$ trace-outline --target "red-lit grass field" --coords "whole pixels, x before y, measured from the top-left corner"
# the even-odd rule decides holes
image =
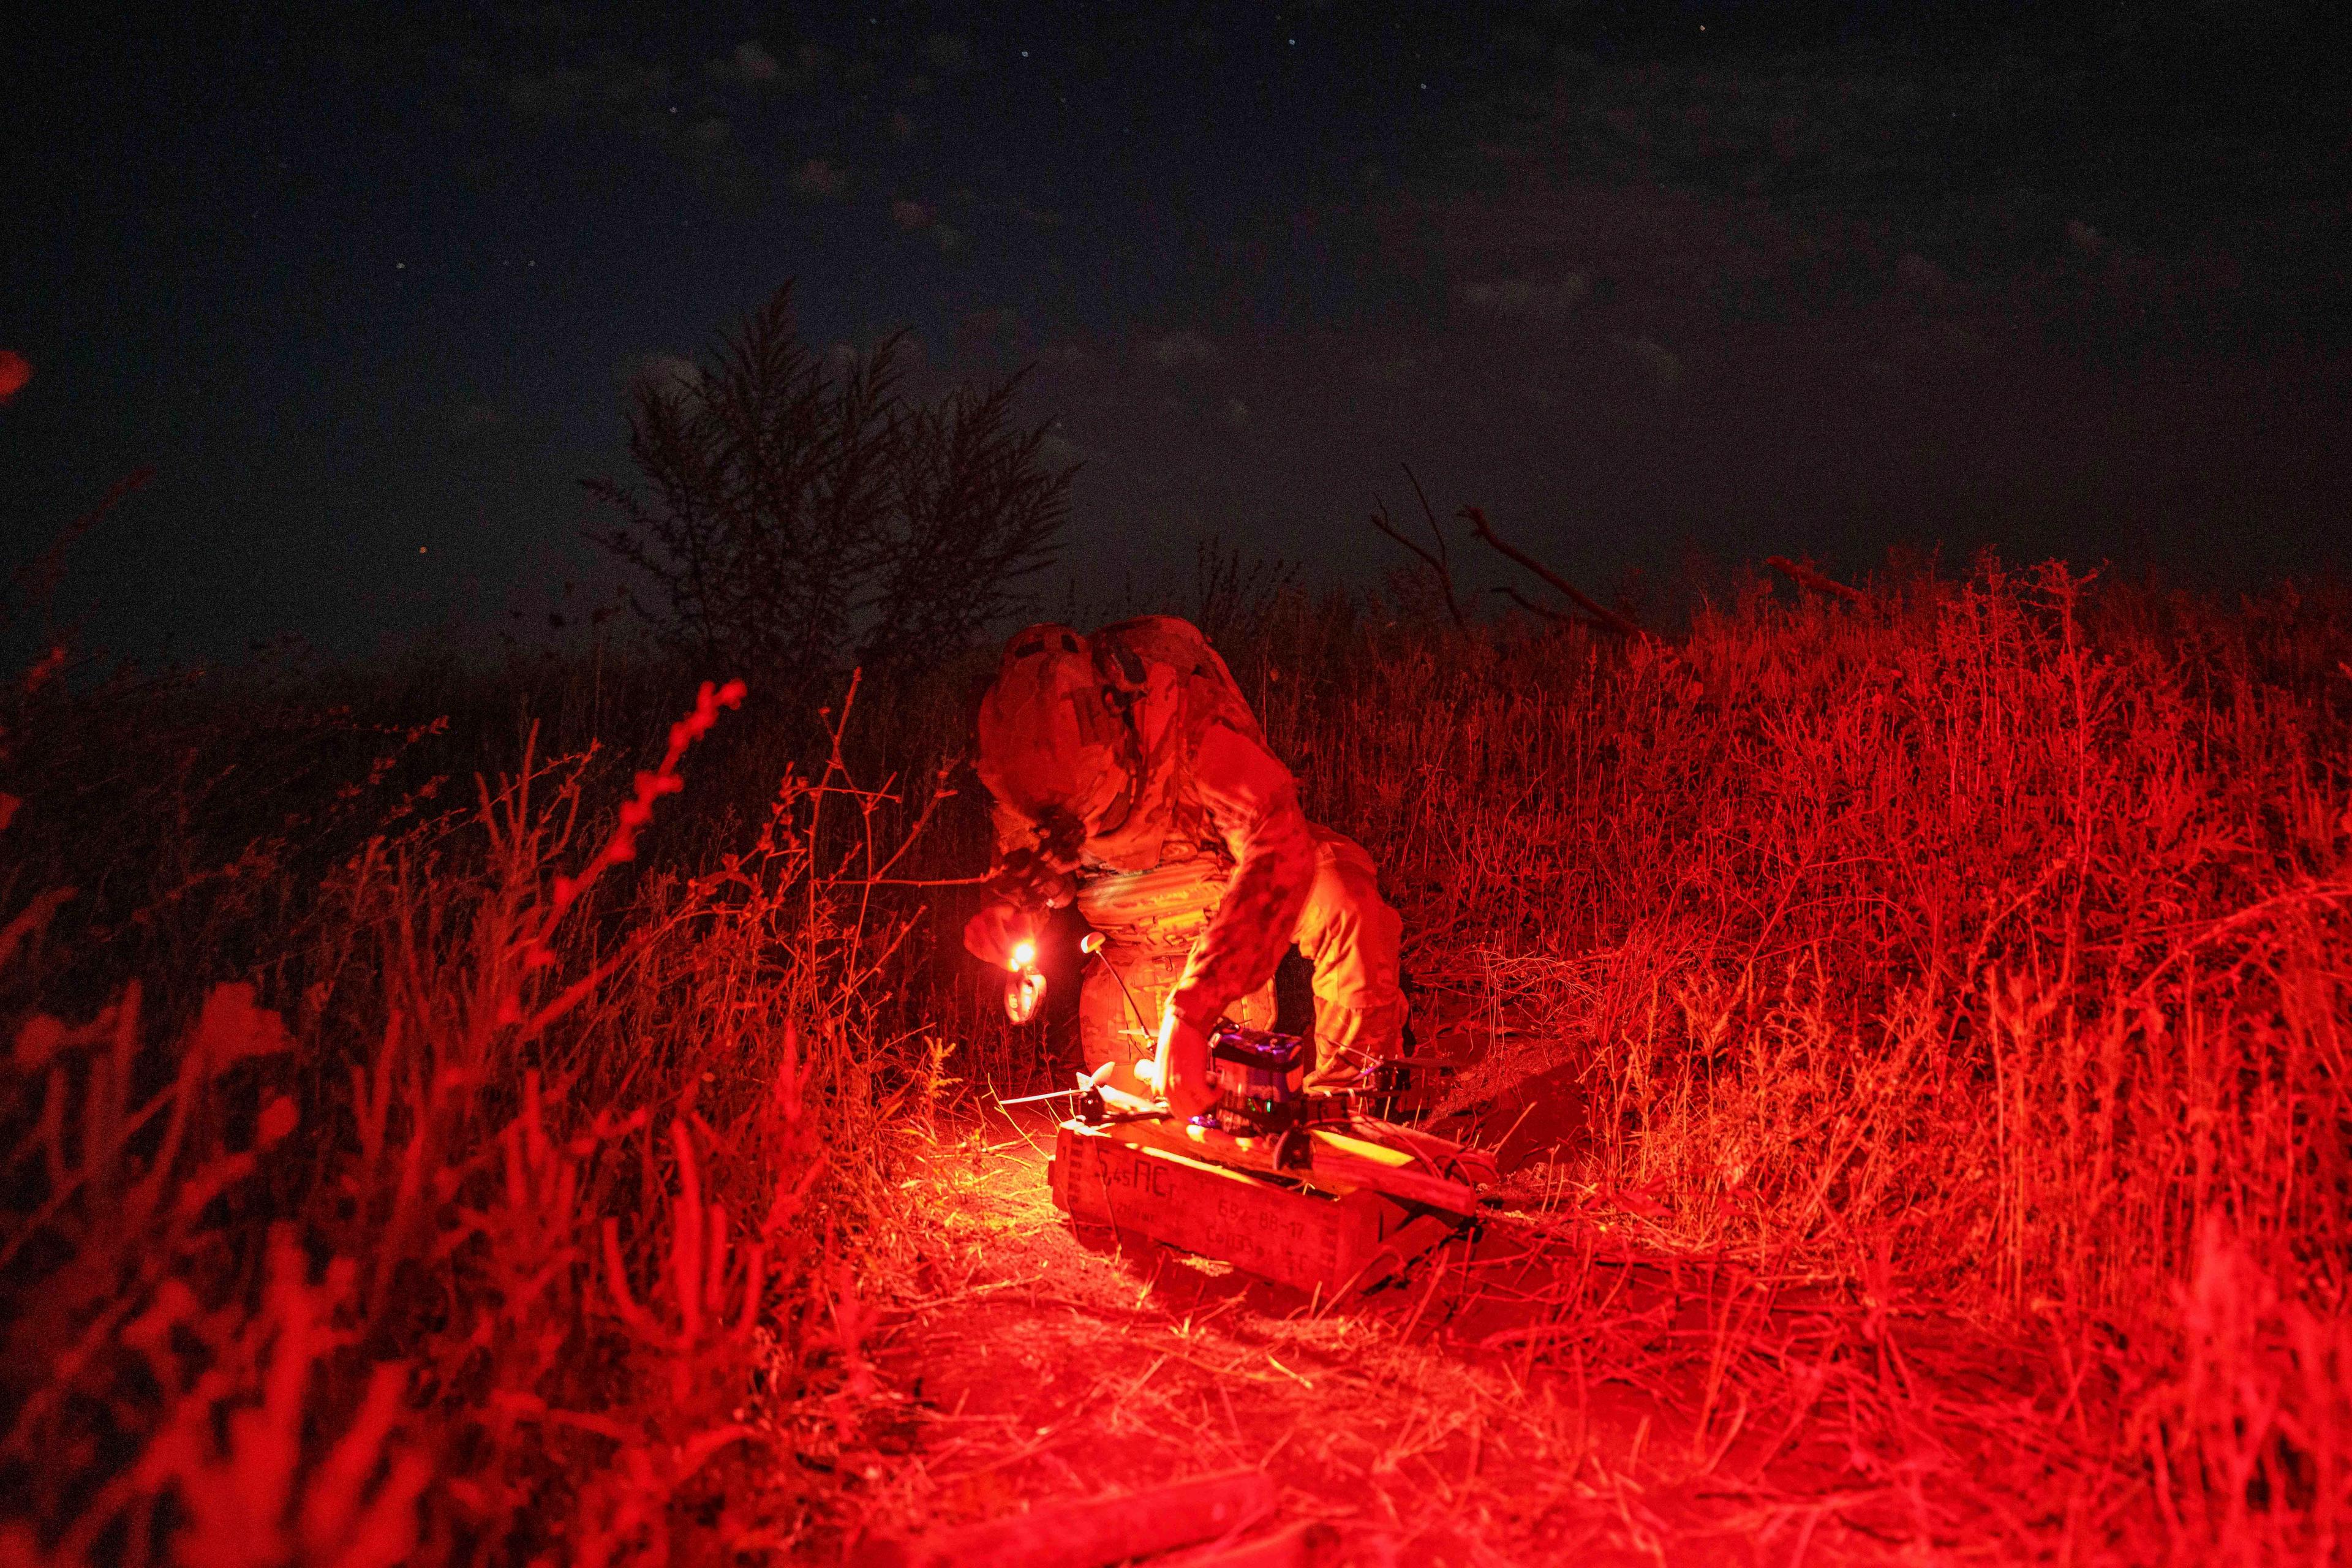
[[[1962,579],[1891,575],[1857,604],[1748,584],[1658,642],[1559,627],[1474,630],[1370,604],[1276,597],[1213,628],[1318,817],[1362,838],[1405,916],[1420,1039],[1460,1064],[1447,1094],[1511,1172],[1481,1228],[1390,1287],[1342,1304],[1291,1295],[1199,1259],[1087,1251],[1052,1211],[1042,1174],[1052,1115],[991,1102],[1062,1081],[1054,1029],[1009,1030],[951,941],[986,851],[962,745],[975,662],[794,715],[644,670],[553,663],[486,671],[20,681],[7,712],[0,988],[8,1009],[1,1563],[911,1562],[956,1526],[1240,1467],[1271,1476],[1277,1503],[1211,1561],[1363,1563],[2324,1562],[2352,1529],[2352,605],[2286,592],[2231,607],[1989,565]]]

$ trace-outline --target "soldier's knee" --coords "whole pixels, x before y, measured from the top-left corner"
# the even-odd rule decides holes
[[[1299,923],[1298,940],[1302,952],[1311,959],[1324,949],[1341,943],[1393,949],[1401,936],[1402,920],[1381,896],[1370,859],[1359,847],[1341,840],[1352,854],[1318,852],[1316,870]]]
[[[1318,872],[1297,936],[1299,949],[1313,965],[1318,1035],[1335,1047],[1370,1050],[1374,1055],[1394,1054],[1405,1009],[1398,964],[1402,920],[1380,895],[1370,858],[1349,841],[1339,839],[1335,845],[1318,846]]]

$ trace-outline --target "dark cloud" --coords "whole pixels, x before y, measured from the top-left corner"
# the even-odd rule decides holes
[[[666,116],[677,95],[676,78],[664,63],[612,57],[589,65],[562,65],[516,73],[506,86],[507,101],[517,115],[528,121],[544,122],[587,121],[616,125],[640,131],[667,132]]]
[[[713,78],[751,87],[776,87],[783,84],[784,69],[762,44],[755,39],[739,45],[727,59],[709,61],[706,69]]]
[[[1355,520],[1409,458],[1444,510],[1465,499],[1595,582],[1680,547],[1870,561],[1892,537],[2256,564],[2288,560],[2308,519],[2341,519],[2347,342],[2341,113],[2319,48],[2230,56],[2263,27],[2191,26],[2185,5],[2132,7],[2137,27],[2083,47],[1888,35],[1894,14],[1999,13],[2032,37],[2054,28],[2039,7],[1832,7],[1858,32],[1762,33],[1770,5],[1202,8],[1187,0],[1097,7],[773,8],[723,16],[574,0],[566,5],[336,13],[268,38],[190,10],[164,46],[127,54],[102,18],[23,76],[1,166],[26,245],[0,247],[9,338],[41,374],[7,409],[0,481],[26,518],[69,517],[122,470],[153,460],[148,565],[89,579],[90,595],[125,595],[118,627],[299,618],[397,547],[407,571],[457,560],[454,541],[416,557],[418,518],[461,517],[487,582],[570,548],[583,474],[623,471],[626,381],[681,373],[644,346],[702,344],[791,277],[813,342],[866,345],[903,325],[933,345],[926,388],[1035,363],[1023,405],[1087,461],[1071,563],[1112,573],[1211,531],[1345,574],[1377,567]]]
[[[1473,280],[1454,285],[1454,297],[1474,310],[1507,320],[1520,319],[1540,321],[1560,319],[1586,300],[1591,291],[1589,282],[1582,273],[1569,271],[1553,278],[1523,277]]]
[[[957,75],[972,68],[977,63],[971,45],[965,37],[954,33],[940,32],[929,35],[924,41],[923,56],[934,68],[946,75]]]
[[[847,190],[849,184],[848,170],[825,158],[808,158],[793,172],[792,182],[794,188],[807,195],[822,197],[839,196]]]
[[[1196,331],[1186,329],[1178,331],[1149,339],[1140,345],[1139,353],[1146,361],[1161,369],[1214,366],[1224,357],[1216,344]]]
[[[626,356],[615,369],[615,380],[632,393],[674,386],[689,392],[699,391],[704,378],[700,367],[690,358],[666,351],[651,351]]]
[[[1612,340],[1638,363],[1654,386],[1661,393],[1672,393],[1681,386],[1685,368],[1680,356],[1648,336],[1633,338],[1620,337]]]
[[[446,425],[452,434],[461,437],[473,437],[503,430],[516,423],[511,410],[493,402],[483,400],[466,400],[451,405],[445,411]]]
[[[1941,267],[1916,252],[1906,251],[1898,259],[1896,266],[1896,280],[1902,288],[1920,294],[1934,295],[1948,288],[1951,281]]]

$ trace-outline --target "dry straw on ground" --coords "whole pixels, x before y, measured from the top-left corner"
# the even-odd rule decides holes
[[[2318,1561],[2338,1553],[2352,1496],[2345,1062],[2352,826],[2352,613],[2288,593],[2231,609],[1995,568],[1875,585],[1863,603],[1741,590],[1671,644],[1461,627],[1281,593],[1234,617],[1225,648],[1318,816],[1371,847],[1402,908],[1428,1042],[1459,1059],[1453,1107],[1522,1161],[1476,1244],[1360,1303],[1297,1302],[1200,1263],[1083,1252],[1047,1210],[1028,1129],[985,1119],[982,1087],[1050,1082],[1038,1036],[1006,1032],[950,944],[983,831],[971,790],[926,805],[961,736],[959,672],[830,714],[715,731],[673,799],[644,674],[520,670],[560,760],[495,744],[504,699],[442,679],[319,700],[210,699],[197,680],[19,691],[8,714],[0,978],[8,1042],[0,1555],[12,1563],[823,1559],[861,1531],[922,1528],[1236,1463],[1264,1464],[1318,1551],[1342,1561]],[[623,802],[659,803],[635,859],[582,879]],[[587,724],[646,760],[635,789]]]

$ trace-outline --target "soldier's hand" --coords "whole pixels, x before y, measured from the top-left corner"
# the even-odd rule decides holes
[[[1069,871],[1057,869],[1034,850],[1023,849],[1007,855],[988,879],[989,890],[998,901],[1026,909],[1056,909],[1070,903],[1075,892],[1075,878]]]
[[[1156,1058],[1156,1079],[1160,1091],[1174,1114],[1187,1120],[1213,1107],[1217,1097],[1209,1081],[1209,1046],[1206,1035],[1171,1006],[1163,1015]]]
[[[1034,914],[1008,903],[997,902],[989,904],[971,919],[964,929],[964,941],[969,952],[994,968],[1008,969],[1018,967],[1013,962],[1015,951],[1024,942],[1034,943],[1038,922]]]

